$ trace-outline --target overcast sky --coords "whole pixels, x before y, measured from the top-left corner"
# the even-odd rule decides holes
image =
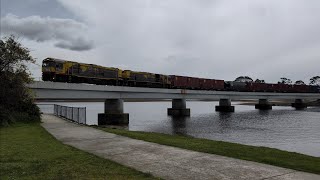
[[[1,0],[1,37],[11,34],[17,35],[22,44],[31,49],[31,54],[36,58],[39,65],[44,58],[52,57],[140,71],[146,71],[158,73],[194,76],[229,80],[233,80],[237,77],[243,75],[266,80],[266,82],[276,82],[282,77],[309,82],[309,78],[320,74],[320,0],[314,0],[223,0],[79,0]],[[31,66],[33,77],[41,77],[41,71],[40,66]]]

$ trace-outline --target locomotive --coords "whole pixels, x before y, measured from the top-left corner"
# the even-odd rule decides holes
[[[47,58],[43,60],[42,67],[42,80],[45,81],[64,82],[73,83],[85,83],[103,85],[126,86],[139,87],[162,88],[188,89],[199,90],[233,91],[254,92],[277,92],[300,93],[320,93],[320,87],[318,86],[299,85],[277,84],[246,82],[223,81],[225,80],[200,78],[175,75],[166,75],[147,72],[141,72],[129,70],[123,70],[118,68],[101,66],[93,64],[89,64],[53,58]]]

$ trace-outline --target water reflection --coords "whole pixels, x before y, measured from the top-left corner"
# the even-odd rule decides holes
[[[270,110],[257,110],[259,114],[259,115],[263,116],[267,116],[271,113],[269,112],[273,110],[268,109]]]
[[[172,126],[172,134],[181,135],[187,135],[187,131],[186,124],[187,120],[190,120],[190,117],[186,117],[184,116],[180,117],[176,116],[170,116],[169,119],[171,120]]]
[[[219,112],[217,113],[218,115],[218,122],[217,120],[218,124],[219,130],[220,133],[224,133],[224,132],[229,130],[231,126],[231,119],[233,115],[233,113],[231,112]],[[213,118],[212,116],[212,120],[216,119],[215,115]]]

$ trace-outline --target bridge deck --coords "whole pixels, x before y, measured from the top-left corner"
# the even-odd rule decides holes
[[[309,99],[311,100],[316,99],[320,99],[320,93],[284,93],[262,92],[244,92],[222,91],[189,90],[181,89],[172,89],[150,88],[131,87],[121,86],[109,86],[86,84],[65,83],[51,82],[44,82],[38,81],[27,85],[34,91],[36,96],[35,98],[39,100],[44,99],[64,100],[65,99],[111,99],[115,98],[124,99],[196,99],[200,100],[204,99],[208,100],[227,99],[235,100],[254,99]]]

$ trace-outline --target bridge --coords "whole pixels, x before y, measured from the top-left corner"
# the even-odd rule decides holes
[[[306,108],[305,100],[315,100],[320,99],[320,93],[284,93],[262,92],[244,92],[222,91],[211,91],[197,90],[175,89],[149,88],[119,86],[111,86],[87,84],[64,83],[54,82],[46,82],[39,81],[27,85],[34,91],[36,100],[105,100],[105,114],[98,114],[98,124],[109,123],[104,120],[107,119],[114,119],[113,123],[123,122],[126,123],[128,119],[128,114],[123,113],[123,100],[153,100],[172,99],[172,108],[168,108],[168,114],[173,115],[190,116],[190,109],[186,108],[186,99],[191,100],[219,100],[219,106],[216,106],[216,111],[229,112],[233,112],[235,107],[231,105],[231,101],[236,100],[256,99],[260,101],[255,107],[262,110],[268,109],[272,109],[272,106],[269,102],[269,100],[292,100],[292,104],[296,109]]]

